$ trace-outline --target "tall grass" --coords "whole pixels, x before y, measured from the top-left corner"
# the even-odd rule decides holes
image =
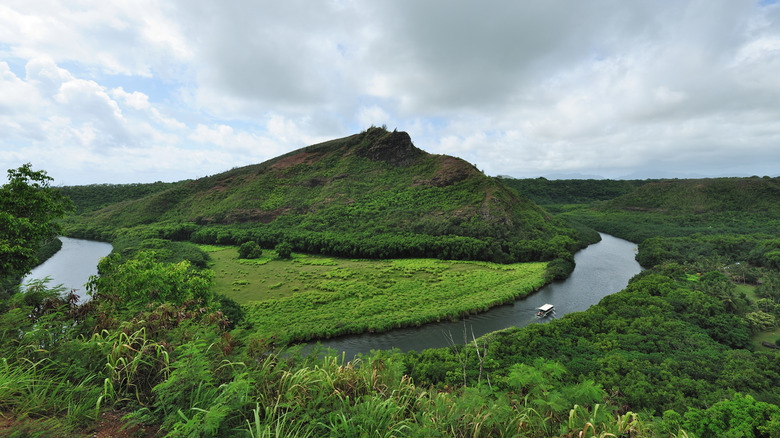
[[[10,364],[7,358],[1,358],[0,363],[0,411],[10,412],[17,416],[43,418],[55,416],[64,418],[66,425],[73,427],[82,427],[97,419],[101,406],[103,390],[95,376],[77,378],[73,368],[62,370],[59,364],[46,359],[35,362],[23,359]]]

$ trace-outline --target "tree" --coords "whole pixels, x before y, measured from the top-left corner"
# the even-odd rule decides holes
[[[722,400],[705,410],[691,408],[684,414],[685,428],[690,431],[694,432],[696,436],[741,437],[775,437],[780,423],[780,407],[765,402],[757,401],[751,396],[736,393],[731,400]]]
[[[29,163],[17,169],[8,170],[8,183],[0,187],[0,295],[16,283],[37,264],[36,251],[52,239],[56,238],[61,229],[60,224],[55,221],[62,217],[72,206],[70,200],[51,188],[49,184],[53,179],[47,175],[45,171],[33,171]]]
[[[291,257],[292,251],[292,247],[290,243],[286,242],[282,242],[278,244],[277,244],[275,248],[275,250],[280,258],[282,258],[286,259]]]
[[[762,311],[758,311],[754,312],[746,313],[745,318],[751,329],[752,333],[757,333],[762,331],[767,330],[776,326],[776,320],[774,315],[766,313]]]
[[[764,273],[761,283],[755,289],[756,294],[760,297],[772,300],[775,303],[780,304],[780,274],[774,271],[769,270]]]
[[[247,241],[240,246],[238,252],[239,253],[238,257],[241,259],[252,259],[259,258],[262,254],[262,250],[255,241]]]

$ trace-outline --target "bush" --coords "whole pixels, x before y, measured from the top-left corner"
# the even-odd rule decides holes
[[[178,263],[161,263],[156,260],[156,254],[152,251],[140,251],[134,258],[122,263],[118,254],[113,254],[103,258],[98,265],[99,275],[91,277],[86,289],[91,296],[98,292],[104,296],[117,297],[129,304],[141,304],[169,302],[178,305],[190,300],[201,300],[208,304],[213,298],[213,271],[205,270],[201,271],[193,269],[188,261],[182,261]]]
[[[240,259],[252,259],[259,258],[262,254],[262,250],[259,246],[255,241],[247,241],[240,246],[238,251]]]
[[[227,318],[230,323],[228,329],[232,329],[242,323],[245,317],[244,311],[236,301],[224,295],[218,295],[216,298],[220,305],[220,308],[224,316]]]
[[[287,259],[291,257],[292,251],[292,247],[290,243],[286,242],[282,242],[278,244],[277,244],[275,248],[275,250],[278,254],[279,258],[282,258]]]

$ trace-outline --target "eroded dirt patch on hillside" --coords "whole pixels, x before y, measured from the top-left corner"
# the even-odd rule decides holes
[[[443,187],[457,183],[466,179],[470,176],[479,173],[474,167],[465,161],[451,156],[441,155],[436,157],[437,165],[437,169],[430,181],[430,184],[439,187]]]
[[[303,151],[296,154],[285,157],[273,163],[270,168],[274,170],[283,170],[299,164],[310,164],[316,160],[316,155],[310,152]]]

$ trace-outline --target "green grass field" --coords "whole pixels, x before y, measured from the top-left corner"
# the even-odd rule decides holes
[[[216,279],[216,291],[229,297],[244,305],[254,331],[264,338],[274,338],[279,342],[301,341],[369,331],[384,331],[394,328],[419,325],[431,321],[456,319],[468,313],[479,312],[529,294],[544,285],[546,263],[498,264],[482,262],[450,261],[431,259],[353,260],[294,253],[292,259],[280,260],[272,250],[265,250],[261,259],[239,260],[236,247],[202,246],[211,256]]]
[[[735,289],[738,295],[744,293],[747,298],[754,302],[758,300],[758,298],[755,293],[755,286],[751,285],[743,284],[735,284]]]
[[[768,331],[761,332],[753,336],[752,340],[754,347],[758,350],[764,349],[769,351],[769,348],[763,346],[761,342],[768,342],[774,344],[780,337],[780,328],[775,328]]]

